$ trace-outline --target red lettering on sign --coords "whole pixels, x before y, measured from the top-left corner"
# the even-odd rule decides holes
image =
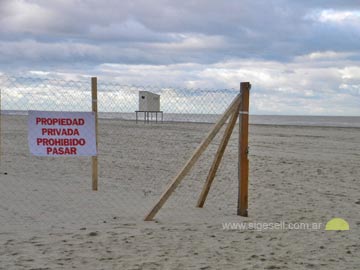
[[[76,139],[77,138],[70,139],[54,138],[56,139],[50,138],[51,139],[45,138],[36,138],[37,144],[37,145],[48,146],[83,146],[86,144],[86,140],[84,138]]]
[[[76,147],[47,147],[46,151],[47,153],[47,155],[75,155],[77,154],[77,150]]]
[[[42,135],[55,136],[80,136],[79,130],[77,128],[73,129],[70,128],[66,129],[47,128],[42,128]]]
[[[37,117],[36,120],[36,125],[40,125],[38,124],[45,125],[57,125],[72,126],[70,125],[77,126],[81,126],[85,124],[85,119],[83,118],[43,118]]]

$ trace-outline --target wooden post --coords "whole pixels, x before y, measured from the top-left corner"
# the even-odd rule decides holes
[[[95,122],[96,150],[98,151],[98,116],[97,95],[97,77],[92,77],[91,79],[92,99],[92,111],[94,112],[95,116]],[[92,190],[97,192],[98,188],[98,156],[97,158],[98,152],[97,155],[96,156],[92,156]]]
[[[144,220],[148,221],[152,220],[157,213],[165,203],[172,193],[180,183],[196,162],[201,155],[203,153],[229,117],[236,109],[240,102],[240,94],[239,94],[225,112],[205,138],[195,151],[191,158],[187,162],[184,166],[171,182],[161,196],[159,200],[147,215]]]
[[[2,135],[1,131],[2,125],[2,113],[1,109],[2,97],[2,92],[0,87],[0,171],[2,168]],[[1,170],[0,173],[2,173]]]
[[[198,207],[202,208],[204,204],[206,199],[212,183],[214,179],[219,166],[228,143],[231,136],[238,117],[239,112],[240,108],[240,103],[237,108],[233,113],[224,133],[223,137],[216,154],[210,170],[207,177],[206,181],[197,203],[197,207]]]
[[[4,166],[3,163],[3,157],[2,159],[3,151],[3,147],[2,142],[3,138],[2,133],[2,116],[3,118],[2,111],[2,90],[0,87],[0,173],[6,175],[7,175],[7,173],[4,167],[4,171],[2,171]]]
[[[241,95],[241,103],[239,119],[239,154],[238,175],[239,185],[237,214],[241,216],[248,217],[248,175],[249,171],[248,150],[248,129],[249,107],[249,91],[251,87],[250,82],[242,82],[240,87]]]

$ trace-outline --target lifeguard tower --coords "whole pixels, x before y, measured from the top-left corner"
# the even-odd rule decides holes
[[[161,118],[161,122],[163,122],[163,111],[160,110],[160,95],[147,91],[139,91],[139,108],[136,112],[135,110],[136,116],[136,124],[138,121],[139,112],[144,114],[144,123],[149,123],[151,119],[152,121],[154,118],[154,114],[156,123],[158,122],[158,114],[160,114]]]

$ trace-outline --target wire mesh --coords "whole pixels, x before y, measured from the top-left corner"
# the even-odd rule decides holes
[[[32,156],[29,152],[27,141],[28,132],[27,115],[29,110],[52,111],[91,111],[91,80],[68,81],[55,79],[0,76],[1,102],[1,179],[2,215],[8,226],[18,225],[22,226],[66,226],[70,227],[109,221],[117,217],[133,220],[141,220],[164,189],[167,184],[201,141],[218,117],[227,107],[238,93],[236,89],[186,89],[171,87],[139,86],[124,85],[98,80],[98,96],[99,126],[98,134],[99,184],[99,192],[91,192],[91,163],[88,157],[75,157],[60,158]],[[219,170],[214,187],[215,191],[209,200],[208,214],[234,214],[236,202],[237,142],[233,137],[229,144],[229,149]],[[206,153],[179,187],[163,212],[177,210],[176,216],[192,216],[183,209],[193,209],[206,177],[219,142],[219,135]],[[160,95],[160,109],[163,113],[164,123],[135,123],[135,111],[139,110],[139,91],[146,91]],[[228,213],[223,209],[232,209]]]

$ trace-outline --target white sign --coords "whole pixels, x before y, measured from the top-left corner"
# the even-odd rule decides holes
[[[29,111],[28,122],[28,141],[31,154],[38,156],[97,156],[95,129],[95,114],[92,112],[60,112],[38,111]]]

